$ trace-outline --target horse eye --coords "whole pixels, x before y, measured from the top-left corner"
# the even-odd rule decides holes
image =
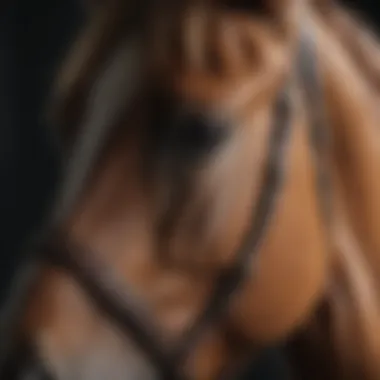
[[[201,112],[197,109],[184,107],[174,100],[162,93],[161,96],[152,96],[150,112],[147,112],[150,147],[155,154],[171,155],[175,159],[184,160],[188,161],[203,158],[219,146],[226,137],[230,129],[225,121],[217,115],[211,113]]]
[[[188,112],[190,113],[183,113],[176,118],[172,127],[172,142],[173,146],[181,156],[197,156],[209,153],[219,146],[226,136],[228,128],[225,126],[221,120],[198,113]]]

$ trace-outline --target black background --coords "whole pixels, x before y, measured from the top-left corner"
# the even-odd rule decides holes
[[[58,165],[57,154],[52,147],[47,125],[41,117],[55,69],[83,18],[83,11],[78,0],[3,0],[0,4],[0,220],[1,224],[0,247],[0,301],[4,296],[21,255],[23,245],[25,241],[41,222],[49,206],[49,202],[58,176]],[[379,29],[380,19],[378,0],[350,0],[346,2],[359,8],[365,17],[375,28]],[[272,356],[278,353],[270,353],[260,370],[262,379],[277,378],[274,373],[280,361]]]
[[[84,16],[77,0],[4,0],[0,6],[0,219],[1,223],[0,246],[0,288],[2,297],[19,259],[22,246],[26,239],[41,222],[49,204],[49,198],[54,190],[59,166],[56,153],[52,147],[48,127],[42,117],[52,79],[57,66],[81,21]]]

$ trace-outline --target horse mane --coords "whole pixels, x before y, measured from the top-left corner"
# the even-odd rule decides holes
[[[358,68],[360,73],[364,76],[369,85],[377,92],[380,88],[380,50],[378,37],[372,29],[358,13],[331,1],[318,1],[316,4],[316,9],[325,25],[335,34]]]
[[[91,10],[88,14],[88,20],[79,36],[71,48],[59,71],[52,93],[52,101],[49,108],[49,114],[54,124],[59,126],[59,133],[64,141],[71,140],[74,127],[79,124],[87,96],[97,76],[101,71],[109,55],[115,48],[125,32],[129,9],[125,1],[114,1],[108,6],[93,5]],[[313,7],[323,22],[339,40],[359,69],[360,74],[364,76],[368,84],[376,91],[380,88],[380,50],[377,38],[373,32],[366,24],[359,15],[355,14],[346,7],[330,0],[313,0]]]
[[[380,163],[376,101],[379,95],[380,65],[380,46],[375,35],[362,19],[347,9],[333,2],[323,0],[315,3],[316,14],[324,29],[322,54],[326,62],[330,60],[328,56],[330,50],[336,65],[342,72],[324,73],[326,99],[333,135],[333,160],[332,167],[334,179],[334,210],[339,215],[332,241],[332,266],[327,285],[326,294],[317,313],[297,337],[295,346],[298,366],[305,379],[326,378],[322,373],[335,373],[331,378],[357,378],[374,379],[379,377],[378,357],[380,353],[379,320],[380,316],[378,298],[380,263],[380,241],[378,232],[380,227],[380,205],[379,201],[380,185],[378,171]],[[318,358],[315,362],[309,358]]]

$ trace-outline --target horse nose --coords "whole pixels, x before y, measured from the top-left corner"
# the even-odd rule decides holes
[[[0,379],[13,380],[53,380],[53,378],[46,369],[42,360],[37,353],[32,344],[24,343],[17,346],[6,359],[0,369]]]

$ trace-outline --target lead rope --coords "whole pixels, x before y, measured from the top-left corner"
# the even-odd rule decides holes
[[[80,130],[80,134],[74,147],[73,153],[65,170],[62,182],[62,187],[54,204],[53,210],[47,224],[42,229],[40,234],[37,238],[38,243],[65,222],[75,207],[78,199],[84,190],[85,184],[97,159],[102,144],[111,125],[116,124],[114,118],[120,116],[122,109],[128,101],[136,85],[137,77],[128,73],[138,73],[138,63],[124,45],[108,65],[104,74],[94,86],[92,93],[88,99],[84,125]],[[30,291],[35,283],[43,264],[38,252],[31,251],[27,256],[19,271],[12,282],[10,292],[0,315],[0,378],[4,366],[14,346],[19,322]]]

